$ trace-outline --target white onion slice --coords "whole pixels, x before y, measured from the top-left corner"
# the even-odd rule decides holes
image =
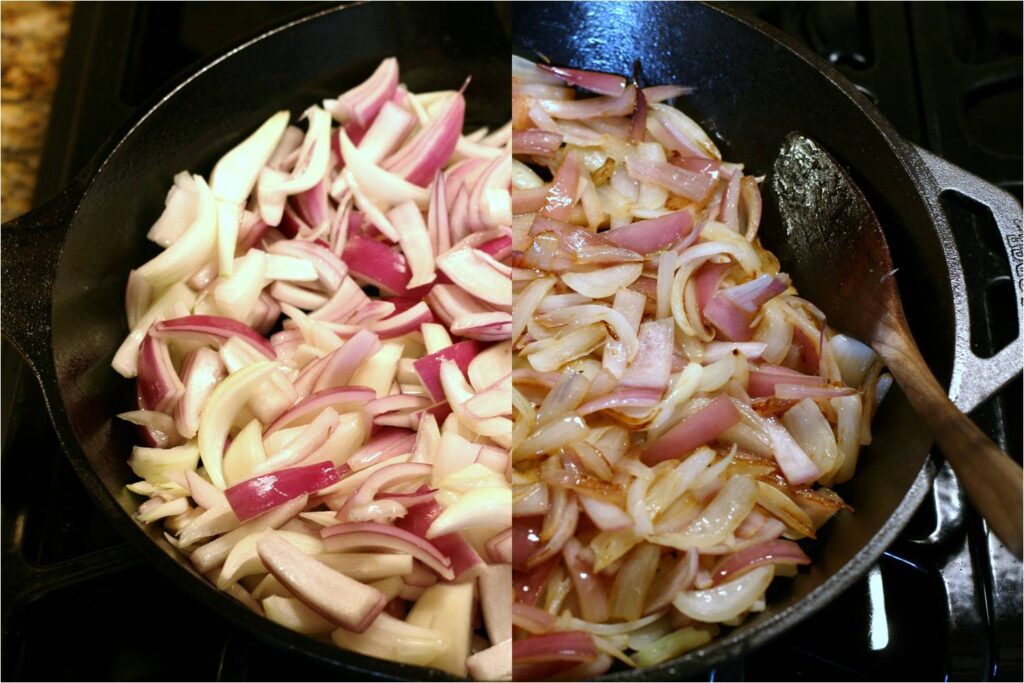
[[[276,363],[263,361],[248,366],[230,375],[214,389],[208,400],[200,420],[198,435],[199,448],[208,474],[215,485],[222,489],[226,487],[222,466],[224,443],[236,415],[277,367]]]
[[[563,274],[561,280],[575,291],[593,299],[600,299],[613,296],[616,292],[627,287],[639,277],[643,268],[642,264],[623,264],[596,269],[587,273],[573,272]]]
[[[749,610],[763,594],[774,576],[775,569],[773,565],[767,565],[752,570],[732,580],[706,590],[690,591],[680,591],[673,600],[673,604],[679,611],[695,620],[713,623],[730,620]]]

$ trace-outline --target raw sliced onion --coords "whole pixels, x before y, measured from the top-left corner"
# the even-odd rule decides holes
[[[453,580],[458,581],[470,580],[480,574],[484,566],[484,562],[474,548],[457,532],[434,537],[429,542],[451,561]],[[397,526],[425,539],[428,531],[434,520],[443,512],[436,500],[432,499],[426,502],[409,508],[409,515],[396,522]]]
[[[233,510],[240,521],[246,521],[303,494],[312,494],[339,481],[338,473],[333,464],[327,462],[316,465],[279,470],[273,473],[259,476],[227,488],[224,493]]]
[[[335,552],[374,548],[400,552],[411,555],[432,569],[443,578],[451,581],[454,577],[451,561],[432,544],[423,538],[402,529],[388,525],[370,522],[340,524],[323,529],[321,534],[325,541],[325,548],[330,552]]]
[[[268,436],[283,428],[307,424],[313,420],[321,412],[329,408],[338,413],[361,409],[367,402],[375,398],[374,392],[370,389],[363,387],[336,387],[326,389],[311,395],[296,404],[266,428],[264,435]]]
[[[184,393],[185,389],[173,365],[168,347],[165,341],[152,335],[146,335],[139,350],[137,389],[140,407],[145,410],[172,413]]]
[[[201,177],[180,172],[149,235],[164,251],[129,275],[124,304],[131,331],[111,361],[124,377],[137,377],[138,409],[123,416],[138,426],[143,446],[134,448],[128,465],[141,480],[127,484],[128,492],[143,497],[135,517],[144,525],[162,521],[166,542],[189,555],[198,572],[253,611],[299,633],[326,634],[340,647],[463,676],[511,678],[511,563],[513,559],[511,468],[512,376],[510,335],[515,244],[510,186],[524,175],[511,161],[513,125],[464,133],[465,89],[416,94],[399,83],[397,60],[385,59],[367,81],[303,113],[306,125],[289,126],[290,112],[278,112],[217,162],[208,185]],[[487,631],[474,637],[475,619],[482,610]],[[564,174],[566,193],[576,195],[571,181],[571,163]],[[337,552],[364,548],[381,553]]]
[[[329,568],[301,552],[282,537],[272,533],[262,536],[257,546],[260,558],[273,575],[301,601],[326,619],[356,633],[364,632],[374,621],[383,609],[385,604],[384,596],[377,590],[353,580]]]
[[[275,360],[276,354],[270,343],[249,326],[224,317],[201,315],[194,315],[155,323],[152,329],[153,336],[164,339],[221,344],[233,337],[239,337],[270,360]]]
[[[240,206],[244,205],[256,184],[260,169],[267,163],[288,127],[289,112],[278,112],[272,116],[252,134],[220,159],[210,175],[210,187],[218,200]]]
[[[201,410],[213,389],[226,375],[223,365],[218,354],[209,348],[199,348],[187,356],[182,366],[183,383],[184,387],[182,397],[175,408],[175,426],[179,434],[186,438],[193,438],[198,430]]]

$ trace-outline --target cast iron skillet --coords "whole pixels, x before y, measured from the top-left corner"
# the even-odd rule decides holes
[[[123,492],[132,433],[114,426],[110,417],[132,403],[130,386],[109,369],[109,361],[126,331],[121,303],[128,270],[151,254],[142,235],[158,213],[172,174],[183,169],[206,170],[220,154],[279,106],[300,107],[357,80],[387,54],[398,53],[406,80],[416,88],[448,87],[470,71],[475,75],[470,116],[490,123],[508,118],[508,41],[490,5],[461,4],[449,6],[362,6],[325,12],[269,33],[210,63],[150,108],[70,189],[31,215],[3,227],[3,331],[29,360],[40,380],[60,438],[82,480],[118,529],[149,559],[188,591],[270,642],[364,676],[423,679],[443,678],[438,672],[353,655],[287,631],[256,616],[200,579],[152,530],[143,529],[128,517],[137,502]],[[933,368],[948,380],[961,408],[972,408],[1019,371],[1020,339],[987,364],[971,355],[964,279],[950,232],[937,205],[940,189],[957,188],[993,208],[1005,234],[1014,234],[1008,216],[1019,218],[1019,206],[994,189],[932,157],[927,164],[897,136],[870,105],[826,65],[759,24],[707,6],[662,3],[632,5],[516,5],[513,10],[518,47],[526,54],[539,49],[556,62],[628,73],[639,56],[651,82],[682,82],[699,88],[686,106],[718,139],[726,154],[763,173],[783,136],[795,128],[819,140],[851,170],[888,229],[909,318]],[[928,488],[928,441],[899,392],[892,391],[876,419],[876,444],[864,455],[858,476],[841,491],[858,511],[835,520],[810,549],[815,564],[788,588],[779,587],[768,611],[706,647],[670,663],[624,678],[675,679],[755,647],[827,603],[868,568],[904,525]],[[1020,274],[1018,238],[1014,273]]]
[[[503,124],[510,116],[508,10],[491,4],[374,3],[325,10],[270,31],[209,62],[148,105],[121,136],[116,137],[69,189],[35,212],[2,227],[3,331],[22,352],[40,379],[59,438],[82,481],[116,527],[148,559],[192,595],[277,646],[299,652],[332,667],[339,678],[444,679],[442,672],[359,656],[284,629],[256,615],[206,582],[162,538],[158,530],[137,525],[129,516],[140,501],[123,489],[133,478],[125,463],[135,435],[111,417],[132,405],[132,386],[109,368],[112,355],[126,332],[122,301],[128,272],[156,252],[144,233],[159,214],[173,175],[185,169],[207,174],[217,158],[277,110],[288,107],[296,116],[306,107],[364,80],[384,57],[398,55],[402,80],[417,92],[459,87],[469,74],[474,78],[467,92],[467,124]]]
[[[1020,371],[1021,337],[989,362],[979,361],[970,351],[963,275],[950,230],[938,205],[939,192],[952,188],[967,193],[993,208],[1011,255],[1020,317],[1020,207],[1011,196],[905,143],[862,95],[829,66],[769,27],[720,9],[693,3],[516,3],[513,10],[514,51],[531,59],[543,54],[554,64],[629,74],[638,58],[647,84],[682,83],[696,90],[683,100],[684,109],[716,137],[726,159],[745,162],[749,173],[766,174],[786,134],[795,130],[818,140],[847,168],[867,195],[886,230],[907,314],[926,359],[939,377],[947,379],[960,408],[968,411]],[[903,395],[895,388],[884,401],[874,424],[875,443],[862,455],[855,479],[838,489],[857,514],[839,514],[807,548],[814,562],[792,582],[781,581],[769,593],[768,609],[719,639],[674,661],[645,670],[611,673],[608,680],[679,680],[718,661],[749,651],[829,602],[870,567],[901,530],[927,491],[929,438],[912,413]],[[767,211],[761,235],[769,249],[779,245],[778,219]]]

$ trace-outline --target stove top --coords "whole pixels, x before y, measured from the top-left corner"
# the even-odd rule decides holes
[[[6,680],[321,680],[338,676],[266,645],[183,593],[148,565],[109,527],[64,459],[48,421],[38,387],[11,348],[3,344],[3,454],[2,458],[3,598],[2,678]],[[992,538],[966,501],[950,469],[935,456],[933,490],[907,530],[863,579],[818,613],[753,655],[706,673],[700,680],[1022,680],[1021,566]],[[757,3],[729,3],[776,25],[830,61],[874,101],[904,137],[1021,196],[1022,6],[1018,3]],[[81,3],[76,6],[37,191],[38,201],[62,188],[139,105],[188,64],[286,17],[307,10],[312,3]],[[989,356],[1017,334],[1009,267],[990,219],[969,203],[952,200],[947,207],[969,279],[976,354]],[[1022,451],[1022,384],[1019,377],[971,415],[1018,462]]]

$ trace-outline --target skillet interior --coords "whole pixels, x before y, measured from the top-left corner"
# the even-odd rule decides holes
[[[161,209],[173,175],[184,169],[207,174],[217,158],[275,111],[288,107],[296,117],[305,107],[361,82],[384,57],[398,55],[402,81],[417,92],[458,87],[469,74],[474,78],[467,92],[467,124],[503,124],[510,116],[507,10],[490,4],[376,3],[327,11],[268,34],[204,68],[159,103],[117,144],[90,184],[69,231],[58,270],[53,307],[53,358],[67,420],[54,409],[59,433],[87,485],[121,530],[142,552],[201,601],[214,605],[266,638],[330,664],[384,677],[426,680],[445,678],[441,673],[350,654],[283,629],[256,616],[197,577],[191,566],[174,552],[155,528],[143,528],[128,518],[139,502],[122,487],[134,479],[125,463],[133,444],[134,430],[111,417],[134,406],[133,385],[112,372],[109,360],[127,332],[121,303],[128,272],[157,252],[143,237]]]
[[[681,107],[715,137],[726,159],[747,163],[747,173],[766,174],[785,135],[796,129],[818,140],[848,169],[869,198],[883,225],[896,263],[904,304],[922,351],[940,378],[947,377],[953,354],[953,315],[951,286],[932,218],[906,162],[906,146],[863,98],[819,60],[784,45],[760,29],[715,8],[695,3],[516,3],[513,12],[514,52],[536,60],[538,52],[556,64],[628,74],[639,57],[647,84],[678,83],[696,88]],[[875,422],[875,443],[862,454],[856,477],[838,491],[857,510],[855,515],[841,514],[822,530],[818,542],[806,545],[814,563],[793,582],[778,581],[768,596],[770,608],[708,646],[657,668],[608,675],[610,679],[672,680],[752,648],[823,605],[868,568],[906,522],[924,492],[913,486],[927,459],[930,440],[896,388],[885,400]],[[772,248],[772,222],[767,214],[761,237]]]

